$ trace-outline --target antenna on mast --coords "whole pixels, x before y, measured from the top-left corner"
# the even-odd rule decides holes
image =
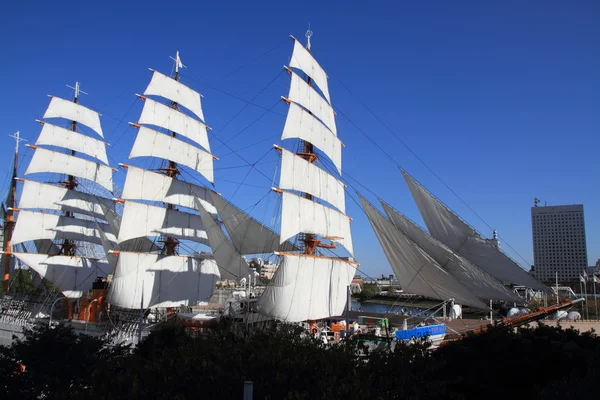
[[[307,42],[306,49],[310,51],[311,47],[311,43],[310,40],[313,34],[313,33],[310,29],[310,23],[309,21],[309,26],[307,32],[306,30],[305,37],[307,38]]]
[[[74,98],[74,102],[77,102],[77,100],[79,96],[80,93],[85,94],[87,95],[88,93],[81,90],[80,89],[80,84],[77,80],[74,87],[67,85],[66,86],[74,90],[75,91]]]
[[[186,66],[182,64],[181,60],[179,56],[179,51],[176,52],[176,58],[170,57],[175,63],[175,72],[177,73],[179,72],[179,68],[185,68]]]
[[[15,154],[18,154],[19,147],[19,143],[22,141],[27,141],[27,140],[20,137],[20,131],[18,131],[14,134],[9,136],[14,138],[16,142],[15,147]]]

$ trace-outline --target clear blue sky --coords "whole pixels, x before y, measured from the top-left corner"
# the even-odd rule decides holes
[[[133,94],[142,92],[150,78],[149,66],[169,74],[172,66],[169,57],[179,50],[186,66],[182,80],[202,93],[207,123],[212,127],[213,152],[221,158],[216,164],[216,189],[244,208],[265,196],[272,181],[247,168],[244,161],[217,142],[216,135],[252,163],[267,154],[256,167],[272,178],[278,156],[268,148],[278,142],[287,106],[277,100],[288,91],[289,79],[281,68],[289,62],[292,48],[289,33],[301,39],[310,21],[313,32],[313,54],[329,72],[332,101],[338,112],[338,133],[344,143],[344,171],[418,222],[423,222],[394,163],[389,160],[354,127],[355,123],[428,188],[486,235],[491,231],[378,122],[340,83],[340,79],[369,107],[435,172],[516,249],[519,255],[507,251],[525,266],[532,263],[530,208],[535,196],[552,204],[584,203],[590,265],[600,256],[600,3],[596,1],[420,2],[339,1],[269,2],[132,2],[31,1],[4,3],[0,17],[0,156],[8,169],[14,144],[8,135],[19,129],[31,142],[40,131],[34,120],[42,116],[51,94],[69,98],[71,91],[64,86],[78,80],[88,94],[81,102],[101,112],[112,164],[126,161],[136,131],[125,124],[138,118],[142,103]],[[368,274],[392,273],[365,216],[350,199],[348,213],[352,215],[356,258]],[[255,216],[270,221],[275,200],[273,193],[254,210]],[[125,174],[119,170],[114,179],[121,186]],[[272,111],[246,104],[257,95],[253,102]],[[238,134],[256,118],[257,122]],[[250,149],[244,147],[263,140]]]

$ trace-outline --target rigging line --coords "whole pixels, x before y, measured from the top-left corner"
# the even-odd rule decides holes
[[[259,145],[263,143],[279,137],[280,137],[281,134],[277,134],[270,136],[265,139],[262,140],[234,151],[232,151],[223,155],[219,155],[219,159],[223,159],[223,158],[236,153],[239,151],[246,150],[252,147]]]
[[[214,84],[218,83],[223,80],[235,74],[250,65],[257,61],[261,58],[278,49],[290,41],[287,37],[283,42],[274,47],[267,51],[259,55],[255,58],[248,62],[242,65],[233,71],[225,75],[214,82]]]
[[[335,74],[336,79],[358,100],[365,109],[374,116],[376,120],[382,124],[411,154],[449,190],[453,194],[480,220],[491,230],[495,229],[485,220],[455,191],[426,163],[386,124],[336,75]],[[529,262],[508,243],[505,238],[498,235],[515,254],[517,254],[528,266]],[[395,163],[397,167],[401,168],[401,166],[386,152],[369,137],[370,140],[389,158]],[[350,119],[338,109],[339,112],[364,134],[364,132],[358,128],[354,122],[350,121]]]
[[[265,86],[247,103],[232,117],[217,131],[223,133],[225,128],[235,119],[255,100],[268,88],[283,74],[283,70],[278,72],[272,80]],[[277,102],[256,119],[231,138],[226,141],[229,142],[246,130],[259,120],[270,111],[278,104],[279,104],[280,100],[277,100]],[[219,146],[215,151],[219,149]]]
[[[214,170],[227,170],[232,169],[247,168],[250,166],[248,165],[238,165],[236,166],[226,167],[214,168]],[[260,163],[256,163],[255,165],[259,165],[271,163],[279,161],[277,160],[272,160],[270,161],[265,161]]]
[[[280,100],[276,100],[278,101],[272,105],[269,109],[265,111],[257,118],[248,125],[245,127],[232,137],[227,140],[226,143],[228,143],[232,141],[260,120],[269,112],[274,108],[280,103]],[[248,105],[248,103],[244,108],[229,121],[226,125],[230,122],[242,112]],[[222,146],[215,149],[215,151],[219,150]],[[219,130],[222,132],[223,130],[224,129]]]

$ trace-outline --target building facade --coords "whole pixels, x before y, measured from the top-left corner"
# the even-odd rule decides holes
[[[532,207],[531,211],[534,255],[534,271],[536,278],[542,281],[554,283],[557,276],[559,282],[568,282],[577,281],[582,272],[588,267],[583,205],[565,205],[561,206],[554,206]]]

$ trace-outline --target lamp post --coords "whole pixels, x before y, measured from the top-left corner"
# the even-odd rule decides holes
[[[52,304],[51,306],[49,320],[49,327],[51,327],[52,318],[53,310],[54,306],[56,303],[57,302],[63,298],[59,296]]]
[[[85,331],[89,330],[88,329],[88,325],[90,313],[91,307],[93,303],[98,301],[98,299],[93,299],[88,306],[88,308],[86,318]]]

